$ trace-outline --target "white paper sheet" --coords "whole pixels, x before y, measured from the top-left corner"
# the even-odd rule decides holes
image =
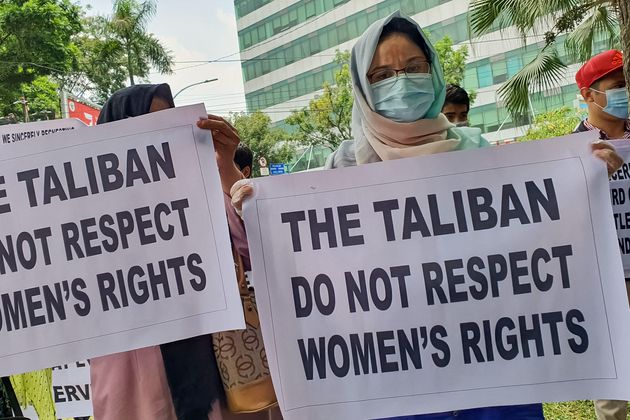
[[[76,130],[47,138],[45,142],[23,142],[4,149],[0,165],[0,337],[0,375],[23,372],[103,355],[169,342],[222,330],[243,328],[244,324],[232,259],[223,199],[210,133],[197,128],[195,122],[206,113],[202,105],[169,110],[82,130]]]
[[[602,163],[590,154],[590,133],[567,138],[364,165],[359,167],[255,180],[255,196],[245,204],[245,217],[265,343],[275,387],[286,420],[372,419],[479,407],[594,398],[630,399],[630,366],[627,359],[629,313],[610,203],[606,171]]]
[[[62,132],[66,132],[87,126],[81,121],[76,119],[60,119],[58,120],[51,120],[20,124],[12,124],[0,126],[0,145],[11,144],[39,139]]]

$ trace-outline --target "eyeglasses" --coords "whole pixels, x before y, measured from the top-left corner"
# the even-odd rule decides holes
[[[401,73],[404,73],[405,75],[414,74],[429,74],[431,67],[429,62],[425,61],[414,61],[410,63],[403,69],[394,69],[388,68],[379,70],[367,75],[369,82],[372,84],[391,78],[396,77]]]

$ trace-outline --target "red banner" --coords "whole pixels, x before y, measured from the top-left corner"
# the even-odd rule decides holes
[[[82,121],[89,126],[96,125],[97,120],[101,110],[88,105],[70,98],[67,99],[68,105],[69,118],[74,118],[78,119]]]

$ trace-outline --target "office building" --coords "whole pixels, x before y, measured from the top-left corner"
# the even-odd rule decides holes
[[[336,50],[350,50],[358,38],[371,23],[398,10],[414,18],[429,34],[432,40],[436,41],[447,35],[458,45],[468,45],[469,53],[463,87],[477,92],[477,97],[470,114],[470,125],[480,127],[491,141],[509,141],[523,134],[523,126],[531,116],[563,105],[575,106],[578,93],[573,77],[579,65],[571,64],[565,78],[557,87],[547,91],[531,93],[531,114],[513,122],[497,95],[498,88],[532,59],[544,45],[545,27],[527,36],[527,44],[516,30],[495,31],[478,38],[470,39],[468,25],[468,0],[234,0],[248,112],[259,110],[269,114],[274,122],[281,124],[291,111],[303,107],[319,92],[324,81],[333,82],[337,65],[332,61]],[[570,61],[559,39],[560,53],[565,63]],[[595,46],[597,51],[605,49],[607,43],[603,40]]]

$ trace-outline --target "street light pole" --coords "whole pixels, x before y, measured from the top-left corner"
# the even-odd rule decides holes
[[[183,88],[176,93],[173,97],[173,99],[174,99],[185,90],[192,87],[203,84],[204,84],[219,80],[217,79],[219,78],[212,78],[214,79],[210,79],[195,83],[194,83]]]
[[[13,104],[21,104],[23,108],[24,118],[24,122],[27,123],[29,122],[28,106],[28,102],[25,96],[22,96],[19,100],[14,102]]]

